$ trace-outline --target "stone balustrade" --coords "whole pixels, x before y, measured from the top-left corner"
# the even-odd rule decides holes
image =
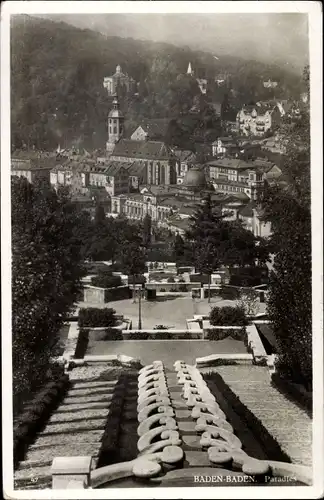
[[[242,444],[238,437],[234,434],[233,429],[227,421],[226,416],[219,406],[199,371],[196,367],[188,365],[182,361],[176,361],[174,367],[177,373],[178,381],[183,387],[182,393],[187,404],[188,408],[192,410],[191,414],[192,418],[196,420],[196,432],[201,435],[200,444],[202,448],[207,450],[209,460],[213,464],[220,466],[230,466],[234,463],[242,468],[242,472],[246,474],[263,477],[270,472],[270,467],[267,462],[253,458],[246,454],[242,449]]]

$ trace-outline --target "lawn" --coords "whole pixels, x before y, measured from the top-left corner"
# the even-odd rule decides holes
[[[160,341],[156,340],[148,341],[97,341],[89,342],[88,348],[86,354],[96,355],[113,354],[123,354],[137,358],[139,358],[142,364],[146,365],[151,363],[155,360],[161,360],[167,368],[171,369],[175,360],[183,360],[189,364],[195,364],[196,358],[206,356],[211,354],[242,353],[246,353],[246,349],[242,341],[233,340],[232,338],[227,338],[221,341],[187,340],[178,341],[176,340],[167,341],[169,340]]]
[[[219,298],[212,298],[209,304],[207,300],[193,299],[184,293],[182,296],[174,296],[165,294],[158,296],[156,301],[141,300],[142,318],[142,329],[151,329],[160,324],[177,329],[187,329],[186,319],[192,318],[196,314],[201,314],[208,315],[212,307],[216,306],[221,307],[227,305],[235,306],[237,302],[229,300],[223,300]],[[132,321],[133,325],[133,329],[138,327],[138,302],[134,303],[132,299],[126,299],[102,304],[78,303],[78,307],[111,307],[115,309],[117,313],[123,315]],[[259,305],[264,307],[264,304]]]

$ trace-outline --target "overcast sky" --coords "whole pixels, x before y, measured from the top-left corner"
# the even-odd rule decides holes
[[[106,14],[71,14],[46,16],[54,20],[61,20],[82,28],[89,28],[108,35],[169,42],[178,45],[187,45],[194,49],[201,49],[219,55],[231,54],[251,59],[256,59],[276,63],[291,65],[301,69],[308,60],[308,39],[307,14],[208,14]]]

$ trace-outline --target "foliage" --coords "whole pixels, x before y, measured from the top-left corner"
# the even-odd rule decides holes
[[[220,341],[230,337],[235,340],[241,341],[245,342],[246,336],[246,332],[244,328],[233,328],[224,330],[222,329],[218,329],[216,326],[215,328],[211,328],[207,329],[205,337],[209,340],[214,341]]]
[[[119,252],[119,259],[123,269],[126,274],[132,277],[133,286],[136,284],[136,276],[139,275],[145,271],[146,251],[143,245],[142,238],[140,231],[140,228],[135,225],[127,224],[125,230]]]
[[[12,182],[12,343],[13,365],[13,391],[15,396],[25,391],[30,392],[34,386],[41,384],[46,378],[46,373],[52,357],[56,355],[56,349],[58,342],[58,333],[63,324],[64,319],[70,313],[81,290],[81,278],[84,272],[81,263],[81,243],[79,235],[81,220],[80,215],[71,203],[64,190],[54,191],[46,184],[30,184],[26,179],[13,177]]]
[[[157,330],[167,330],[170,328],[162,324],[159,325],[157,325],[152,329]]]
[[[111,327],[116,325],[116,321],[115,310],[111,308],[105,308],[101,309],[97,308],[80,308],[79,315],[78,324],[80,328],[89,327]]]
[[[104,288],[114,288],[118,287],[123,285],[122,284],[121,277],[117,275],[113,275],[112,273],[103,273],[96,276],[91,279],[91,284],[94,286]]]
[[[171,276],[171,278],[170,276],[167,280],[168,283],[175,283],[175,278]]]
[[[212,326],[244,326],[248,324],[244,309],[237,307],[226,306],[222,307],[215,307],[211,310],[210,317],[210,322]]]
[[[59,142],[64,148],[71,143],[82,144],[87,148],[101,148],[106,139],[106,118],[112,102],[102,84],[103,78],[114,73],[117,64],[121,63],[123,69],[138,82],[137,95],[119,89],[124,113],[127,118],[126,130],[131,133],[142,119],[156,117],[180,118],[180,134],[171,133],[171,141],[175,144],[182,139],[184,148],[192,145],[191,135],[197,131],[203,138],[212,125],[216,129],[216,117],[204,116],[204,106],[199,105],[200,113],[195,123],[188,127],[186,121],[192,118],[193,113],[187,113],[195,105],[200,93],[196,81],[185,74],[189,60],[200,73],[210,75],[209,95],[203,96],[205,101],[222,102],[224,94],[235,90],[235,98],[231,104],[236,110],[254,96],[259,100],[272,98],[273,91],[276,97],[287,94],[301,95],[300,85],[295,76],[278,67],[228,56],[218,63],[218,71],[231,74],[232,78],[223,89],[212,82],[215,75],[215,60],[211,53],[200,52],[184,47],[102,35],[88,29],[84,30],[45,19],[15,16],[11,31],[11,48],[12,142],[16,148],[23,146],[50,149],[56,147]],[[281,85],[269,93],[269,89],[264,89],[261,76],[277,79]]]
[[[147,248],[150,245],[151,241],[151,231],[152,223],[151,216],[147,214],[146,214],[143,220],[143,246]]]
[[[69,386],[69,379],[67,375],[62,374],[57,378],[47,383],[43,389],[37,393],[35,397],[28,404],[29,410],[19,415],[14,426],[14,467],[18,465],[19,461],[24,460],[28,445],[34,440],[37,432],[44,426],[50,415],[58,406],[64,397]]]
[[[272,228],[271,243],[275,249],[274,268],[270,276],[268,306],[268,312],[278,344],[278,351],[279,357],[277,367],[281,376],[298,383],[304,384],[306,388],[312,388],[312,299],[311,278],[312,274],[311,257],[311,221],[310,198],[310,146],[309,111],[305,109],[302,113],[302,118],[289,133],[284,131],[283,136],[287,149],[285,164],[288,180],[287,185],[265,185],[259,201],[262,203],[264,220],[269,221]]]
[[[246,316],[255,316],[259,311],[259,294],[253,289],[248,289],[244,288],[246,289],[241,290],[239,299],[238,299],[237,303],[237,307],[244,311]]]

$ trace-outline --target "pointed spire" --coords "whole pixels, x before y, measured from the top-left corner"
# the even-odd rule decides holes
[[[191,65],[191,62],[189,62],[187,72],[187,74],[192,75],[193,73]]]

